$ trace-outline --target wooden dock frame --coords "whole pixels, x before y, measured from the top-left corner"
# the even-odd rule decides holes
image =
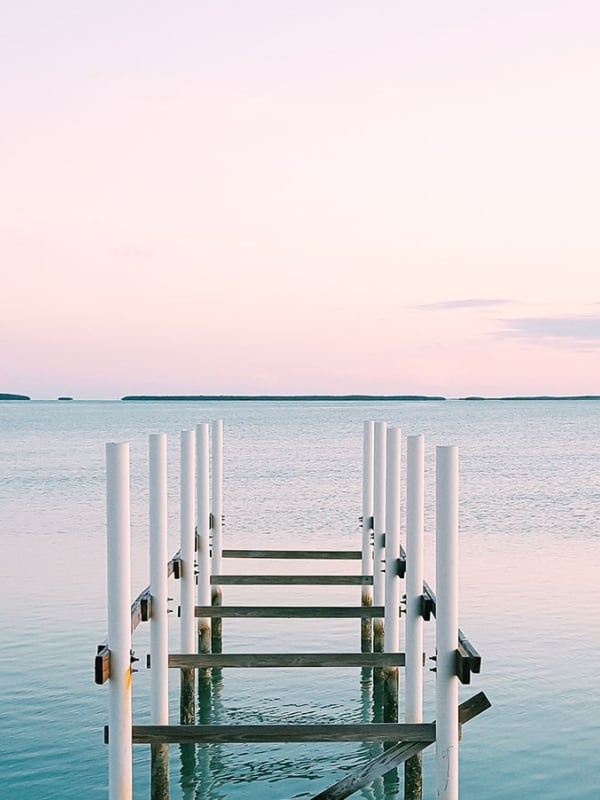
[[[181,434],[181,548],[166,565],[166,576],[181,580],[182,641],[188,652],[168,653],[162,634],[167,613],[160,573],[154,565],[152,581],[132,603],[126,600],[128,573],[117,564],[129,547],[129,445],[107,445],[107,467],[109,628],[108,641],[100,645],[95,659],[95,682],[111,686],[111,716],[104,737],[109,746],[109,800],[132,800],[132,744],[152,744],[151,800],[169,800],[168,749],[169,743],[378,741],[386,743],[383,754],[315,796],[312,800],[335,800],[346,797],[405,763],[404,800],[422,800],[421,750],[436,742],[436,764],[446,768],[443,785],[437,768],[437,797],[441,800],[458,799],[458,741],[461,726],[491,705],[482,692],[458,706],[457,683],[470,684],[471,674],[480,672],[482,658],[455,623],[457,618],[458,448],[437,448],[436,493],[438,580],[439,598],[422,578],[423,518],[423,436],[407,438],[406,552],[400,542],[400,432],[381,423],[365,422],[363,455],[362,550],[263,550],[224,549],[222,545],[222,459],[223,425],[218,421]],[[196,725],[195,697],[214,669],[280,667],[351,667],[373,670],[373,692],[387,697],[382,721],[358,724],[297,725]],[[229,618],[357,618],[361,620],[360,653],[261,653],[230,654],[222,652],[222,620]],[[362,587],[360,606],[223,606],[222,587],[229,585],[354,585]],[[131,724],[131,634],[144,621],[151,621],[152,639],[147,665],[159,671],[153,681],[153,721],[149,726]],[[361,575],[275,575],[222,573],[222,559],[361,560]],[[166,557],[166,436],[151,436],[151,550]],[[423,622],[436,616],[436,705],[439,722],[422,722]],[[166,677],[169,669],[181,670],[180,725],[168,725],[168,685]],[[398,667],[406,668],[405,722],[398,723]],[[400,615],[405,615],[407,653],[399,651]],[[212,475],[209,466],[209,429],[212,436]],[[400,579],[407,577],[404,598],[399,593]],[[195,618],[199,624],[196,644],[192,635]],[[130,622],[124,632],[124,609]],[[208,502],[212,478],[212,505]],[[448,574],[440,576],[441,564]]]

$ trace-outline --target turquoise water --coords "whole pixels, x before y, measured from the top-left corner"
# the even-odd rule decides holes
[[[433,457],[436,444],[459,444],[461,467],[461,626],[483,655],[482,673],[460,691],[463,699],[482,688],[494,707],[465,727],[460,754],[461,800],[529,798],[597,800],[600,795],[600,686],[597,676],[600,647],[600,401],[448,402],[424,403],[201,403],[41,402],[0,404],[0,640],[3,646],[0,667],[0,796],[8,798],[107,798],[107,753],[101,731],[107,720],[107,690],[93,684],[93,655],[106,630],[105,509],[104,445],[108,441],[131,441],[134,595],[148,583],[147,437],[149,433],[168,432],[171,494],[169,552],[178,550],[178,431],[220,416],[225,422],[225,545],[360,547],[361,427],[364,419],[385,419],[408,434],[425,433],[428,464],[427,577],[433,584]],[[182,765],[178,749],[171,747],[172,797],[266,800],[311,796],[370,755],[367,747],[342,745],[216,746],[198,749],[195,763]],[[227,670],[214,688],[213,717],[221,721],[313,721],[363,719],[370,714],[370,688],[353,669],[326,676],[324,671],[265,670],[253,673]],[[256,649],[265,633],[280,650],[346,649],[357,642],[358,622],[340,620],[315,633],[314,624],[225,621],[224,647],[236,651]],[[149,672],[142,667],[134,679],[134,720],[148,722]],[[134,751],[135,797],[148,798],[148,751],[143,745]],[[141,626],[134,637],[135,652],[143,658],[148,646],[148,626]],[[327,589],[333,601],[356,603],[356,589]],[[426,797],[434,798],[432,752],[425,755]],[[362,797],[395,797],[394,786],[374,785]],[[228,602],[252,600],[252,589],[230,588]],[[433,718],[433,675],[427,672],[427,718]],[[177,720],[176,678],[173,674],[172,721]],[[173,643],[178,644],[177,618],[171,620]],[[293,602],[296,595],[288,589],[281,601]],[[428,630],[428,655],[431,651],[433,625]]]

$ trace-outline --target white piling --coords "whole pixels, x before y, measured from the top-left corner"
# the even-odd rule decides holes
[[[424,435],[407,436],[406,517],[406,552],[407,556],[406,579],[406,666],[405,670],[406,696],[405,721],[409,723],[422,723],[423,703],[423,618],[422,613],[424,538]]]
[[[197,651],[195,627],[196,582],[195,575],[195,430],[181,431],[180,470],[181,487],[180,492],[180,548],[181,564],[180,587],[181,626],[181,653],[193,654]],[[181,669],[180,674],[180,724],[195,724],[195,669]]]
[[[424,435],[407,436],[406,471],[406,595],[405,640],[406,659],[405,672],[405,723],[421,723],[423,719],[423,622],[422,610],[424,554]],[[421,754],[416,754],[405,762],[405,800],[422,800],[422,761]]]
[[[212,573],[219,576],[222,571],[222,541],[223,519],[223,420],[215,420],[211,422],[212,444],[212,500],[211,504],[212,520]]]
[[[383,606],[385,597],[383,568],[385,555],[385,525],[386,503],[386,440],[387,422],[376,422],[374,436],[374,529],[373,566],[374,573],[373,596],[373,602],[375,606]],[[373,649],[377,652],[382,651],[384,646],[384,622],[379,618],[375,618],[373,626]]]
[[[209,426],[206,422],[196,426],[196,495],[197,517],[198,545],[197,559],[198,563],[198,600],[200,605],[207,606],[211,605],[211,586],[210,582],[211,570],[210,541],[210,515],[209,488],[210,479],[209,458]],[[210,652],[210,617],[199,619],[198,628],[201,641],[200,650],[206,652]],[[204,639],[208,638],[208,645]]]
[[[373,481],[374,459],[374,421],[365,421],[363,435],[363,472],[362,495],[362,576],[373,576],[373,554],[371,545],[374,487]],[[370,619],[362,619],[361,624],[361,651],[366,652],[372,651],[372,623]],[[371,585],[362,586],[361,601],[362,606],[373,606],[373,594]]]
[[[401,431],[397,428],[390,427],[387,431],[386,501],[385,546],[386,567],[385,572],[385,589],[384,648],[386,652],[398,652],[400,643],[400,619],[399,614],[401,581],[398,568],[398,563],[400,555],[400,520],[401,486]]]
[[[168,554],[167,531],[167,438],[165,434],[153,434],[149,436],[150,476],[150,589],[152,600],[152,610],[150,622],[151,644],[151,684],[152,694],[151,717],[152,724],[161,725],[168,724],[169,713],[168,704],[169,697],[168,682],[168,595],[167,572]]]
[[[181,617],[181,648],[183,653],[192,654],[196,652],[195,622],[196,587],[195,572],[195,432],[191,430],[181,431],[181,483],[180,506],[180,533],[181,537],[180,550],[182,564],[180,593]]]
[[[458,756],[459,724],[458,715],[458,678],[456,674],[456,653],[458,646],[458,447],[436,447],[436,578],[437,588],[436,611],[436,647],[437,651],[436,696],[436,770],[437,800],[459,800]]]
[[[109,800],[132,800],[132,716],[131,693],[131,566],[130,531],[129,443],[111,443],[106,445],[107,491],[107,533],[108,645],[110,656],[109,701]]]

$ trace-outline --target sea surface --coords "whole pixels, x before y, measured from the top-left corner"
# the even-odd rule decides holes
[[[461,628],[482,655],[482,671],[461,692],[461,700],[483,689],[493,707],[464,727],[460,753],[461,800],[567,799],[599,800],[600,789],[600,401],[574,401],[303,402],[0,402],[0,797],[4,800],[107,798],[107,750],[102,737],[108,714],[108,687],[93,684],[93,655],[106,633],[105,442],[131,442],[133,597],[148,584],[148,434],[164,432],[169,436],[170,554],[179,548],[179,433],[202,421],[225,420],[224,543],[227,547],[360,548],[362,421],[385,420],[408,434],[425,433],[427,466],[426,577],[433,586],[434,462],[436,444],[460,446]],[[374,746],[341,743],[324,745],[214,745],[198,747],[191,762],[171,746],[171,797],[204,800],[309,798],[370,757]],[[278,670],[224,670],[214,680],[211,719],[222,722],[353,721],[370,720],[372,686],[355,670]],[[312,622],[224,620],[224,648],[233,651],[347,650],[358,646],[359,621]],[[142,623],[133,637],[140,670],[134,675],[134,722],[149,722],[148,625]],[[316,602],[300,589],[225,587],[225,602],[297,602]],[[134,748],[134,797],[149,798],[149,747]],[[358,603],[360,589],[325,587],[325,602]],[[373,799],[398,797],[398,784],[378,782],[356,796]],[[434,798],[432,747],[424,754],[425,798]],[[434,719],[434,674],[426,670],[426,719]],[[178,722],[178,675],[171,673],[171,721]],[[170,616],[171,651],[179,648],[178,614]],[[427,626],[427,655],[433,655],[433,622]],[[227,571],[249,570],[248,563],[225,562]],[[173,609],[177,606],[178,584],[172,580]],[[291,567],[273,562],[267,572]]]

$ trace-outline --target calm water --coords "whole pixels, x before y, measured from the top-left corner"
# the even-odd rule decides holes
[[[59,402],[0,403],[0,643],[0,797],[15,800],[27,798],[107,798],[107,751],[101,740],[107,717],[107,689],[93,684],[93,655],[106,630],[105,507],[104,444],[108,441],[132,442],[133,595],[148,584],[147,435],[154,432],[169,433],[171,552],[178,550],[178,431],[220,416],[225,422],[225,545],[360,547],[361,428],[364,419],[385,419],[408,434],[425,433],[428,464],[428,579],[435,584],[431,546],[434,445],[459,444],[461,467],[461,626],[483,655],[482,673],[460,691],[463,699],[483,688],[494,707],[465,727],[460,757],[462,800],[530,798],[596,800],[600,797],[600,456],[600,402],[454,402],[439,403],[182,403]],[[172,747],[172,797],[264,800],[311,796],[369,756],[369,747],[326,745],[199,747],[195,763],[181,766],[178,748]],[[356,670],[343,671],[324,683],[325,671],[227,671],[214,688],[213,718],[223,722],[361,720],[370,714],[369,686],[362,685]],[[224,624],[224,645],[231,650],[254,650],[266,633],[274,650],[347,649],[358,641],[358,621],[339,621],[315,634],[314,624],[232,621]],[[134,681],[134,720],[148,722],[149,672],[141,667]],[[143,745],[134,750],[135,797],[148,798],[148,751]],[[143,663],[148,644],[147,625],[137,630],[133,644]],[[333,601],[356,603],[356,589],[327,589]],[[227,588],[226,601],[253,601],[252,589]],[[393,789],[378,784],[361,794],[366,798],[394,797]],[[433,675],[427,672],[427,718],[433,718]],[[176,673],[173,677],[172,720],[177,721]],[[177,618],[171,619],[173,650],[178,646]],[[426,779],[431,775],[433,752],[425,754]],[[297,595],[288,590],[282,599],[292,603]],[[436,796],[430,779],[425,796]]]

